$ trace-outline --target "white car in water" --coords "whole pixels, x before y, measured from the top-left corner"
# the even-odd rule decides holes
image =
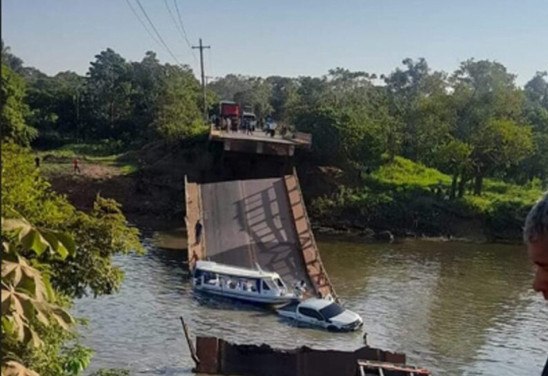
[[[319,326],[332,331],[353,331],[357,330],[363,326],[363,321],[361,317],[354,312],[344,308],[340,305],[331,300],[315,298],[311,298],[300,302],[294,302],[280,308],[277,311],[280,316],[290,318],[308,324],[315,326]]]

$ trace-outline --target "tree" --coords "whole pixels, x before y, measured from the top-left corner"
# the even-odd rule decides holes
[[[525,100],[525,117],[533,130],[534,150],[530,157],[526,158],[515,170],[512,175],[518,177],[518,179],[527,181],[537,177],[544,181],[548,180],[548,82],[545,77],[548,77],[548,72],[537,72],[535,76],[524,86]]]
[[[385,78],[386,88],[388,95],[390,112],[394,118],[398,119],[402,125],[402,154],[409,158],[423,162],[428,162],[436,145],[440,144],[447,139],[448,131],[452,118],[446,73],[431,71],[425,59],[421,57],[417,62],[407,57],[402,63],[406,66],[404,70],[398,68]]]
[[[85,95],[86,112],[89,116],[87,126],[92,128],[86,130],[97,138],[120,137],[125,133],[130,132],[131,126],[130,117],[132,110],[130,99],[133,89],[131,82],[132,72],[132,66],[125,61],[125,59],[109,48],[95,56],[95,60],[88,71]]]
[[[32,80],[29,85],[28,96],[27,101],[31,110],[29,118],[29,122],[40,131],[40,139],[54,137],[58,139],[71,137],[79,140],[81,131],[81,97],[85,81],[84,77],[80,76],[75,72],[61,72],[52,77],[45,76]]]
[[[112,293],[120,287],[123,274],[119,267],[112,265],[112,256],[117,253],[142,252],[137,229],[128,228],[118,205],[111,200],[97,198],[93,211],[89,214],[78,211],[70,205],[64,196],[57,195],[35,167],[29,151],[13,144],[4,143],[2,147],[3,169],[1,211],[10,220],[2,224],[4,246],[2,256],[2,331],[3,339],[2,350],[3,364],[12,366],[14,373],[18,366],[3,360],[19,358],[20,363],[44,376],[77,376],[89,362],[91,352],[76,343],[77,337],[65,329],[73,321],[62,312],[71,304],[73,299],[89,293],[100,295]],[[8,316],[13,317],[8,321],[4,320]]]
[[[472,152],[470,157],[475,175],[475,180],[474,193],[479,196],[482,190],[483,178],[497,169],[507,170],[510,166],[517,164],[531,153],[533,149],[532,134],[530,128],[519,125],[510,120],[495,120],[493,119],[473,133],[471,137]]]
[[[298,100],[298,96],[297,92],[298,88],[298,84],[296,80],[291,78],[275,76],[269,76],[266,80],[271,87],[271,92],[270,105],[271,105],[274,118],[284,122],[289,122],[292,115],[291,110]]]
[[[132,82],[133,89],[132,97],[133,113],[132,117],[135,124],[135,135],[139,132],[146,134],[155,117],[157,104],[160,99],[162,93],[164,82],[163,78],[165,69],[160,63],[155,53],[151,51],[147,51],[141,62],[132,63],[132,69],[133,73]]]
[[[36,129],[27,125],[25,119],[29,112],[28,104],[24,103],[26,86],[22,77],[13,72],[7,65],[2,64],[2,79],[0,103],[1,107],[1,111],[0,118],[2,126],[2,140],[10,140],[22,145],[29,145],[32,140],[36,138],[38,133]]]
[[[12,71],[18,74],[23,74],[23,60],[16,56],[11,53],[11,48],[5,45],[2,38],[1,43],[1,57],[2,63],[6,64]]]
[[[152,124],[152,131],[157,135],[169,141],[173,141],[199,134],[205,130],[198,105],[200,89],[197,81],[194,77],[190,69],[176,66],[166,66],[162,81],[162,89],[156,105],[156,111],[154,120]]]
[[[29,254],[40,255],[47,251],[57,258],[62,260],[75,251],[73,240],[63,234],[36,228],[25,220],[20,218],[2,218],[2,293],[2,331],[3,343],[1,352],[2,362],[2,374],[16,374],[37,375],[37,373],[28,369],[19,362],[18,349],[19,344],[36,349],[44,346],[44,328],[55,327],[69,337],[68,331],[75,321],[69,313],[61,307],[62,303],[52,287],[48,279],[43,276],[41,271],[31,265],[30,261],[22,254]]]
[[[511,164],[507,157],[508,151],[512,150],[516,152],[517,162],[525,157],[532,151],[530,128],[523,126],[522,110],[523,106],[523,95],[515,85],[515,75],[508,73],[506,69],[502,64],[486,60],[478,61],[471,59],[462,63],[460,67],[453,75],[453,101],[455,106],[456,120],[452,135],[456,138],[470,146],[472,150],[469,162],[469,168],[475,181],[474,194],[481,195],[484,177],[496,170],[507,170]],[[468,180],[469,176],[461,175],[461,186]],[[524,149],[520,151],[516,147],[521,145]]]

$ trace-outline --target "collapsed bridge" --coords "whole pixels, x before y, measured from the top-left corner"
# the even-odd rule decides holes
[[[219,163],[225,173],[222,177],[211,182],[185,181],[186,223],[188,235],[188,254],[189,266],[192,270],[196,261],[204,259],[225,264],[249,268],[259,267],[264,270],[277,272],[288,285],[305,280],[307,291],[314,295],[338,298],[323,266],[310,224],[295,168],[290,168],[290,160],[296,148],[310,148],[311,138],[308,134],[296,133],[290,137],[271,137],[262,134],[248,135],[236,132],[224,132],[211,128],[210,141],[222,144],[222,154]],[[194,227],[199,219],[203,226],[202,238],[198,244],[195,238]],[[253,170],[260,172],[261,177],[253,176],[247,163],[251,155],[265,156],[254,159]],[[267,160],[277,160],[280,168],[270,169]]]

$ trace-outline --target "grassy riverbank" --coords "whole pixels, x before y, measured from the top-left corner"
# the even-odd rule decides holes
[[[481,241],[519,241],[523,221],[530,207],[541,194],[542,190],[539,183],[522,186],[486,179],[482,196],[475,196],[468,192],[461,198],[450,199],[451,177],[436,170],[397,156],[394,161],[383,164],[379,169],[368,174],[361,174],[358,179],[346,184],[337,184],[331,193],[321,195],[312,199],[309,206],[312,216],[323,226],[360,231],[365,234],[388,230],[399,236],[443,236],[464,238]]]
[[[482,197],[467,193],[461,198],[449,199],[451,177],[436,170],[397,156],[392,162],[386,162],[377,170],[352,176],[336,168],[312,166],[316,173],[310,174],[308,167],[299,173],[309,212],[314,225],[342,232],[353,232],[372,237],[383,231],[389,231],[398,236],[438,236],[462,238],[479,241],[519,242],[524,216],[542,192],[540,184],[520,186],[487,179]],[[70,144],[58,149],[36,152],[42,159],[42,169],[50,179],[55,189],[68,195],[73,203],[83,209],[89,208],[97,194],[113,198],[122,203],[124,211],[130,220],[142,223],[183,221],[184,211],[184,175],[196,176],[210,169],[213,158],[203,139],[181,145],[151,144],[138,151],[125,151],[116,144]],[[73,174],[72,161],[75,157],[80,160],[81,174]]]

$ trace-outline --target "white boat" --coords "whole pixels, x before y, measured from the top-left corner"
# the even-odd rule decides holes
[[[260,269],[256,270],[221,264],[209,261],[197,261],[193,274],[192,283],[195,290],[215,295],[237,299],[256,303],[271,304],[279,304],[288,303],[298,298],[295,294],[289,290],[281,278],[278,273],[264,271]]]

